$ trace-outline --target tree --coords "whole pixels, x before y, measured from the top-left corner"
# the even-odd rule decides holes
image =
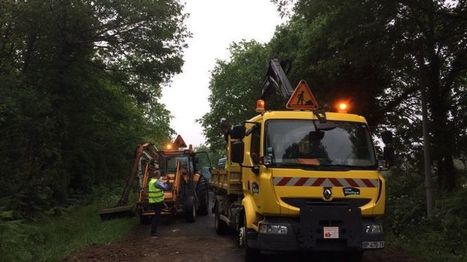
[[[335,1],[304,0],[296,2],[290,22],[279,29],[271,43],[274,54],[281,56],[291,56],[294,62],[291,78],[295,80],[302,78],[310,81],[320,100],[332,104],[331,95],[351,99],[354,106],[354,112],[367,116],[371,125],[382,124],[398,127],[402,120],[420,129],[420,90],[426,90],[429,94],[428,106],[430,115],[434,157],[440,186],[450,192],[456,185],[456,173],[453,166],[453,156],[458,155],[452,148],[465,131],[465,126],[454,126],[458,123],[464,123],[458,113],[465,111],[458,103],[465,94],[466,54],[466,2],[408,0],[404,1]],[[420,132],[410,139],[412,148],[416,145]],[[277,1],[281,4],[294,1]]]
[[[268,48],[261,44],[255,41],[244,41],[232,44],[230,48],[231,55],[229,61],[218,61],[212,73],[209,87],[211,91],[209,99],[211,111],[207,113],[198,121],[202,124],[206,138],[212,152],[220,155],[224,154],[225,141],[221,132],[220,123],[222,118],[227,119],[230,124],[239,124],[255,115],[255,110],[256,100],[260,96],[263,78],[268,60]]]
[[[177,1],[171,0],[154,1],[106,0],[101,1],[75,0],[19,1],[7,0],[0,3],[0,80],[3,84],[0,89],[0,132],[5,135],[0,138],[0,162],[2,166],[0,181],[5,186],[0,195],[0,206],[27,212],[35,210],[31,206],[46,208],[65,201],[69,192],[90,192],[96,184],[113,180],[126,173],[135,145],[144,141],[162,142],[171,134],[169,113],[159,101],[162,85],[168,82],[173,74],[180,72],[182,64],[182,50],[185,38],[189,36],[183,23],[186,16],[182,11],[183,6]]]

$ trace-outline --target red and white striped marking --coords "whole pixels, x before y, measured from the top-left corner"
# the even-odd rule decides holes
[[[370,179],[348,178],[321,178],[299,177],[273,177],[273,184],[276,186],[305,186],[328,187],[371,187],[369,188],[378,187],[379,182],[378,179]]]

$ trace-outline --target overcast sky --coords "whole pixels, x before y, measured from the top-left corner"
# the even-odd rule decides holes
[[[226,60],[229,56],[228,47],[235,41],[255,39],[260,42],[268,42],[272,37],[276,27],[281,23],[281,19],[274,5],[268,0],[187,0],[185,11],[190,14],[186,22],[188,29],[194,36],[187,41],[189,46],[185,51],[184,58],[185,62],[182,73],[174,77],[169,86],[164,88],[162,101],[172,113],[171,127],[184,138],[186,143],[196,146],[205,142],[205,138],[202,133],[202,127],[195,121],[209,111],[209,102],[208,104],[210,72],[214,67],[216,59]]]

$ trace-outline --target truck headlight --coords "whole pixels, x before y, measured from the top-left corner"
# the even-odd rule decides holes
[[[362,249],[380,249],[384,248],[384,241],[366,241],[362,242]]]
[[[378,234],[383,233],[383,228],[381,224],[368,224],[364,225],[364,232],[367,234]]]
[[[272,224],[261,223],[259,226],[259,233],[266,234],[287,234],[288,232],[287,226],[284,225]]]

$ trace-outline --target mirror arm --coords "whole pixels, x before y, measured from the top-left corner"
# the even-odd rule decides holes
[[[256,175],[259,175],[260,170],[260,166],[258,165],[253,165],[251,168],[252,172]]]
[[[254,126],[250,128],[247,130],[246,129],[245,136],[245,137],[250,135],[252,133],[257,129],[259,125],[258,123],[254,123]]]

